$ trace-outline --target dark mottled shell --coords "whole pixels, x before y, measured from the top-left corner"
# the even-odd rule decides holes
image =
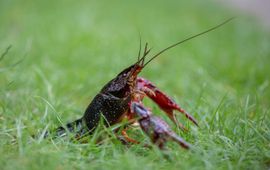
[[[124,98],[118,98],[110,94],[106,94],[98,93],[100,94],[96,95],[92,102],[90,103],[85,112],[83,119],[84,119],[89,130],[94,130],[97,126],[100,120],[101,116],[102,113],[105,119],[106,119],[105,122],[107,122],[107,125],[111,125],[117,122],[122,115],[129,109],[128,103],[130,102],[130,98],[129,97],[122,99]]]

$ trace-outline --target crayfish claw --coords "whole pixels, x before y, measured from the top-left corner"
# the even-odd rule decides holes
[[[139,118],[138,121],[140,125],[141,128],[150,139],[156,145],[162,150],[163,150],[167,141],[171,139],[172,140],[176,142],[181,146],[186,149],[190,149],[190,144],[189,144],[170,129],[169,125],[162,119],[158,117],[153,115],[149,110],[140,103],[136,102],[132,102],[131,107],[131,112],[132,112]]]
[[[191,121],[197,126],[198,126],[198,123],[196,119],[190,114],[183,109],[172,99],[166,94],[159,89],[151,82],[141,77],[138,77],[137,80],[137,84],[138,88],[142,91],[160,107],[167,115],[176,125],[180,125],[178,126],[185,131],[186,131],[186,128],[182,125],[177,123],[177,122],[174,117],[173,113],[174,111],[178,111]]]
[[[173,132],[172,131],[169,135],[173,141],[174,141],[184,148],[187,149],[191,148],[191,145],[188,143],[183,139],[177,135]]]
[[[197,120],[190,114],[186,111],[178,106],[177,105],[176,110],[182,113],[191,121],[197,126],[199,127]]]

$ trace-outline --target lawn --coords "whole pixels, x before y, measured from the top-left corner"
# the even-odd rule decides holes
[[[11,44],[9,51],[0,61],[0,169],[121,169],[261,169],[270,169],[270,163],[270,53],[270,32],[253,18],[237,14],[219,4],[208,1],[199,2],[165,1],[101,1],[87,0],[77,1],[65,0],[60,1],[0,0],[0,54],[4,53]],[[88,143],[82,143],[66,139],[44,139],[36,136],[47,129],[54,129],[62,123],[70,122],[82,116],[85,109],[91,100],[105,84],[123,69],[136,61],[140,37],[153,48],[153,54],[173,43],[209,28],[236,14],[238,18],[214,31],[179,46],[163,54],[144,69],[141,75],[153,82],[196,118],[200,126],[196,127],[180,114],[176,117],[190,129],[188,133],[183,132],[174,126],[155,104],[148,99],[144,103],[158,115],[167,121],[175,131],[187,141],[193,145],[193,149],[188,151],[173,143],[168,143],[165,153],[155,148],[149,149],[139,145],[125,146],[113,137],[109,129],[101,129],[95,134],[104,136],[103,144],[99,145],[90,138]],[[149,139],[137,127],[128,132],[143,143],[150,143]]]

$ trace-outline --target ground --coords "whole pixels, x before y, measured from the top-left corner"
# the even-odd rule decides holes
[[[13,46],[0,62],[0,169],[7,169],[150,169],[270,169],[270,90],[269,86],[270,58],[270,32],[252,17],[241,15],[211,1],[196,2],[168,1],[102,1],[33,1],[1,0],[0,5],[0,54],[3,54],[8,46]],[[106,137],[102,145],[97,145],[92,139],[87,144],[65,139],[43,139],[36,136],[40,133],[81,117],[86,107],[101,87],[123,69],[136,61],[140,37],[153,48],[153,54],[175,42],[211,27],[234,15],[238,16],[235,20],[219,29],[180,46],[162,55],[146,67],[140,75],[150,80],[168,94],[199,121],[200,128],[194,126],[179,114],[177,119],[187,125],[190,131],[185,133],[175,127],[165,116],[156,105],[149,100],[144,101],[146,105],[152,108],[155,113],[167,121],[178,134],[193,145],[193,150],[187,151],[175,144],[169,143],[166,152],[160,152],[157,148],[149,149],[141,145],[125,146],[113,137],[109,129],[98,131]],[[149,143],[148,138],[138,129],[133,129],[129,132],[143,143]]]

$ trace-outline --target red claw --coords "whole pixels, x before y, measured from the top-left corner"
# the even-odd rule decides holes
[[[145,92],[145,94],[155,102],[169,117],[173,122],[177,124],[177,122],[174,116],[173,111],[176,110],[182,113],[183,114],[196,125],[198,126],[198,121],[197,123],[196,119],[183,109],[177,104],[167,95],[161,91],[152,83],[150,81],[140,77],[138,77],[137,80],[137,84],[138,88]],[[184,129],[187,129],[181,124],[179,124],[180,127]]]

